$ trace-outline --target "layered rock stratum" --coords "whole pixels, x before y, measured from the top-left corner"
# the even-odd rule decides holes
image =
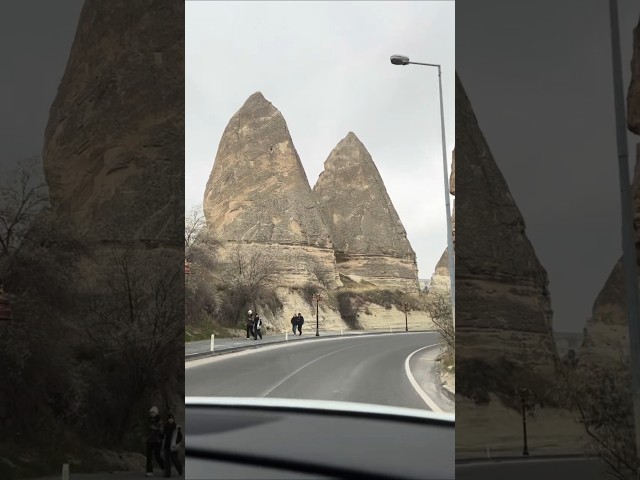
[[[340,283],[335,268],[334,247],[329,229],[323,219],[283,116],[259,91],[250,96],[229,122],[222,135],[212,171],[205,190],[203,208],[207,224],[224,244],[223,254],[237,243],[248,249],[260,249],[271,257],[282,273],[277,280],[281,286],[301,287],[312,280],[333,288]]]
[[[115,245],[137,240],[146,245],[181,249],[184,199],[184,24],[179,20],[184,18],[184,3],[161,0],[144,0],[132,3],[122,0],[107,1],[87,0],[84,5],[67,65],[51,108],[45,135],[43,164],[52,206],[58,213],[70,216],[82,228],[86,230],[92,242]]]
[[[419,289],[416,256],[407,237],[406,231],[391,201],[375,163],[364,145],[353,132],[349,132],[331,152],[324,164],[324,169],[318,179],[313,191],[321,208],[325,223],[329,226],[336,253],[336,265],[338,272],[357,282],[366,281],[383,288],[417,293]]]
[[[456,128],[455,171],[456,214],[459,221],[456,227],[456,363],[466,359],[480,359],[490,364],[502,359],[531,368],[552,368],[557,355],[552,335],[550,300],[547,275],[526,235],[525,222],[491,153],[460,79],[456,76]]]

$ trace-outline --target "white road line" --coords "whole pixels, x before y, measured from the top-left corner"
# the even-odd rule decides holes
[[[434,344],[419,348],[413,352],[406,358],[405,363],[405,371],[408,378],[411,384],[414,388],[418,394],[431,410],[435,412],[444,413],[444,412],[427,394],[419,385],[412,374],[410,370],[410,361],[413,355],[422,350],[436,346],[441,344]]]
[[[301,371],[308,366],[328,356],[346,349],[353,348],[359,345],[352,345],[330,352],[315,359],[307,363],[288,375],[274,386],[262,394],[261,396],[264,397],[268,396],[270,393],[281,385],[286,381]]]

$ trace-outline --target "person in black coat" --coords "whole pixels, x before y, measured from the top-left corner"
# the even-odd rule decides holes
[[[296,335],[296,331],[298,326],[298,319],[297,315],[294,314],[294,315],[291,320],[293,334]]]
[[[253,327],[254,335],[254,340],[257,340],[258,336],[262,339],[262,335],[261,331],[262,321],[257,312],[256,311],[254,318],[254,323]]]
[[[300,314],[302,313],[298,313],[297,320],[297,324],[299,335],[303,334],[302,333],[302,326],[304,323],[304,317]]]
[[[164,472],[164,477],[170,477],[172,464],[176,469],[179,475],[182,475],[182,466],[179,457],[179,448],[182,441],[182,434],[179,426],[175,423],[175,418],[173,414],[169,414],[163,430],[162,447],[165,465]]]
[[[247,321],[246,325],[247,329],[246,335],[249,340],[250,336],[254,336],[253,328],[254,322],[254,317],[251,310],[249,310],[248,313]]]
[[[162,424],[157,407],[154,406],[150,409],[147,427],[146,448],[146,476],[150,477],[153,476],[153,456],[162,470],[165,466],[161,453],[162,431]]]

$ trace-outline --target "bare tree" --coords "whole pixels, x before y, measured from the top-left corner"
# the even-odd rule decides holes
[[[202,205],[198,205],[191,208],[185,216],[185,249],[190,248],[197,240],[200,234],[206,226],[206,222],[202,208]]]
[[[255,310],[260,299],[272,296],[274,283],[279,273],[278,263],[272,254],[263,248],[238,243],[228,247],[228,254],[222,269],[221,287],[226,293],[221,314],[222,319],[236,325],[243,317],[242,311],[248,306]]]
[[[36,159],[20,162],[13,172],[5,177],[0,185],[0,256],[8,255],[19,246],[24,234],[31,224],[34,218],[46,206],[48,198],[46,184],[38,173],[41,165]]]
[[[436,328],[441,335],[445,343],[447,349],[451,352],[455,352],[455,329],[453,324],[452,309],[449,292],[432,292],[428,294],[425,304],[425,309],[429,314]]]

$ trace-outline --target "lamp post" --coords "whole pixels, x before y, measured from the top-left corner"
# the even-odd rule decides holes
[[[408,321],[407,314],[408,316],[409,307],[407,304],[403,304],[403,310],[405,314],[405,331],[408,332]]]
[[[451,213],[450,208],[449,185],[448,163],[447,163],[445,134],[444,113],[441,74],[441,64],[434,64],[415,62],[411,62],[408,57],[400,55],[394,55],[390,57],[391,63],[395,65],[404,65],[413,64],[426,66],[437,67],[438,71],[439,86],[441,125],[443,164],[445,196],[447,227],[447,243],[450,278],[453,325],[455,329],[455,273]]]
[[[527,456],[529,455],[527,439],[526,413],[526,400],[528,400],[530,393],[528,389],[524,388],[520,388],[519,393],[521,401],[522,414],[523,430],[523,456]]]
[[[623,265],[628,323],[631,361],[630,366],[632,377],[632,392],[636,439],[640,439],[640,332],[638,300],[637,264],[634,235],[634,225],[632,197],[630,186],[627,145],[627,139],[620,45],[620,35],[619,31],[617,1],[609,0],[611,36],[615,119],[621,201]],[[640,458],[640,440],[635,441],[636,455]]]
[[[319,303],[320,295],[317,293],[313,295],[316,301],[316,336],[319,336]]]

